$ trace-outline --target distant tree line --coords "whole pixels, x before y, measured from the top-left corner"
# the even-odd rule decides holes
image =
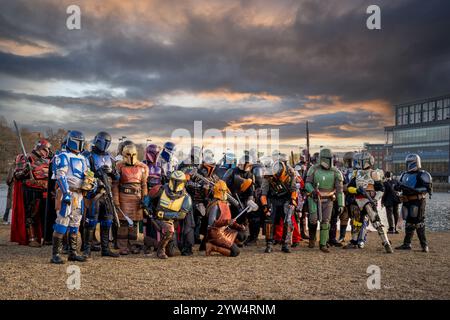
[[[14,162],[17,155],[22,152],[20,147],[20,143],[12,124],[8,124],[7,120],[2,116],[0,116],[0,175],[2,178],[2,182],[9,168]],[[55,130],[51,129],[47,130],[44,134],[40,132],[33,132],[21,127],[21,133],[25,148],[27,152],[31,152],[35,144],[39,138],[46,138],[52,145],[53,152],[54,151],[59,148],[65,135],[68,132],[62,129]]]

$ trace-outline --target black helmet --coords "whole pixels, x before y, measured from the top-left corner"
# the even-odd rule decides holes
[[[353,166],[353,164],[354,152],[346,152],[343,156],[343,161],[344,167],[348,168],[352,168]]]
[[[106,152],[108,149],[111,143],[111,137],[109,133],[103,131],[98,133],[97,134],[93,141],[94,146],[98,151],[102,152]]]

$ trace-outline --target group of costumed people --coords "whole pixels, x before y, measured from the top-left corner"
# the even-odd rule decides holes
[[[276,152],[270,156],[258,156],[257,152],[246,152],[238,159],[231,153],[226,153],[218,162],[211,150],[194,146],[186,159],[179,161],[175,156],[175,144],[167,141],[162,148],[154,144],[146,146],[144,161],[139,160],[136,146],[131,140],[119,143],[118,154],[115,158],[108,152],[112,139],[108,132],[99,132],[87,148],[84,135],[78,131],[69,131],[59,149],[53,154],[48,140],[40,139],[30,153],[17,155],[13,175],[14,185],[11,241],[35,247],[50,243],[53,247],[51,263],[64,264],[63,253],[67,253],[69,261],[86,261],[92,257],[91,251],[100,251],[102,256],[115,258],[123,255],[143,253],[149,255],[155,250],[157,258],[166,259],[174,255],[178,249],[184,256],[192,255],[195,245],[208,256],[214,252],[235,258],[245,246],[256,245],[261,231],[265,238],[265,253],[272,253],[276,244],[281,244],[281,251],[288,253],[303,240],[308,241],[308,248],[315,248],[318,230],[320,251],[328,254],[330,246],[341,247],[345,249],[365,248],[369,223],[375,228],[387,253],[392,253],[393,249],[387,234],[398,232],[392,227],[387,230],[381,221],[377,206],[386,188],[392,188],[402,205],[401,212],[406,223],[404,241],[397,249],[411,250],[411,241],[416,230],[423,251],[428,252],[424,221],[427,193],[431,196],[432,182],[430,174],[421,168],[421,160],[417,154],[407,155],[405,162],[405,170],[396,183],[391,183],[392,176],[374,167],[374,158],[367,152],[349,152],[344,155],[342,168],[335,167],[335,157],[330,149],[324,148],[312,156],[302,153],[298,164],[290,163],[286,155]],[[346,232],[349,222],[351,226],[351,238],[346,240]],[[389,205],[390,211],[398,210],[398,204]]]

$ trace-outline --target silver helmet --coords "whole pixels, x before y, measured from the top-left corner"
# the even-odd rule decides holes
[[[405,160],[406,166],[406,170],[409,172],[418,171],[420,168],[421,170],[421,159],[419,155],[417,154],[408,154]]]

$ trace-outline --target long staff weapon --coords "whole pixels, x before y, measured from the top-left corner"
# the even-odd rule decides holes
[[[27,167],[28,167],[30,175],[31,180],[34,181],[35,181],[35,177],[33,176],[31,164],[28,158],[27,153],[25,149],[22,137],[19,129],[17,124],[15,120],[13,122],[15,127],[17,136],[18,136],[24,159]]]

